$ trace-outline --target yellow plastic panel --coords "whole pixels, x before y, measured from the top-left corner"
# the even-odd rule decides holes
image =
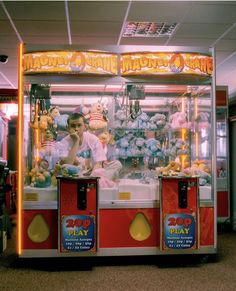
[[[142,241],[147,239],[151,234],[151,227],[146,217],[143,213],[137,213],[137,214],[134,219],[131,223],[129,228],[129,232],[132,238],[138,241]]]
[[[33,242],[37,243],[41,243],[47,240],[48,236],[49,238],[50,231],[49,227],[46,221],[43,216],[44,215],[38,214],[36,215],[35,215],[28,228],[27,234],[28,232],[28,236]]]

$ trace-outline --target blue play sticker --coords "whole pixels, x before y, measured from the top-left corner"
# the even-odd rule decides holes
[[[193,215],[187,214],[169,214],[165,216],[164,223],[164,236],[165,248],[176,249],[185,249],[192,248],[195,244],[195,219]]]
[[[68,216],[63,216],[62,219],[61,230],[62,228],[61,238],[61,242],[63,252],[64,251],[75,252],[90,251],[94,248],[95,234],[94,216],[82,215],[70,215]]]

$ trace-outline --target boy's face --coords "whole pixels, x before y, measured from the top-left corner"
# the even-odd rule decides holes
[[[69,121],[68,128],[70,134],[76,133],[77,135],[81,137],[82,136],[84,131],[86,130],[86,126],[84,122],[83,118],[78,118],[80,119],[71,120]]]

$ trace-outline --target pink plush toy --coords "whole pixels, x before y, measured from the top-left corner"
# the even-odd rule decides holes
[[[110,180],[105,177],[105,172],[104,168],[97,168],[92,171],[91,176],[100,177],[99,182],[99,186],[102,188],[113,188],[115,184],[114,182]]]
[[[89,125],[90,129],[94,130],[101,129],[105,129],[107,126],[107,121],[104,115],[104,109],[102,104],[100,103],[96,103],[94,104],[93,104],[91,109],[90,116]]]
[[[185,128],[189,128],[190,124],[187,121],[187,117],[186,113],[182,112],[175,112],[174,114],[170,115],[170,125],[172,129],[178,129]]]

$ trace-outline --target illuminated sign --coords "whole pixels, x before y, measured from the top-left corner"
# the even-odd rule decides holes
[[[23,65],[23,70],[25,74],[34,73],[66,73],[83,74],[106,75],[118,75],[118,54],[113,53],[99,52],[60,51],[49,51],[47,52],[37,52],[24,54]],[[179,75],[177,74],[211,76],[213,69],[213,60],[211,56],[194,53],[183,53],[161,52],[155,52],[151,53],[129,53],[121,54],[120,69],[121,76],[136,75]]]
[[[117,75],[117,55],[108,53],[100,52],[92,52],[58,51],[51,51],[49,52],[40,52],[28,53],[24,54],[23,63],[23,71],[25,74],[30,73],[75,73],[88,74],[111,75]]]
[[[121,59],[121,75],[125,76],[128,75],[158,75],[185,74],[189,74],[207,76],[211,76],[213,69],[213,60],[210,56],[193,53],[183,53],[155,52],[153,53],[142,53],[122,54]]]

